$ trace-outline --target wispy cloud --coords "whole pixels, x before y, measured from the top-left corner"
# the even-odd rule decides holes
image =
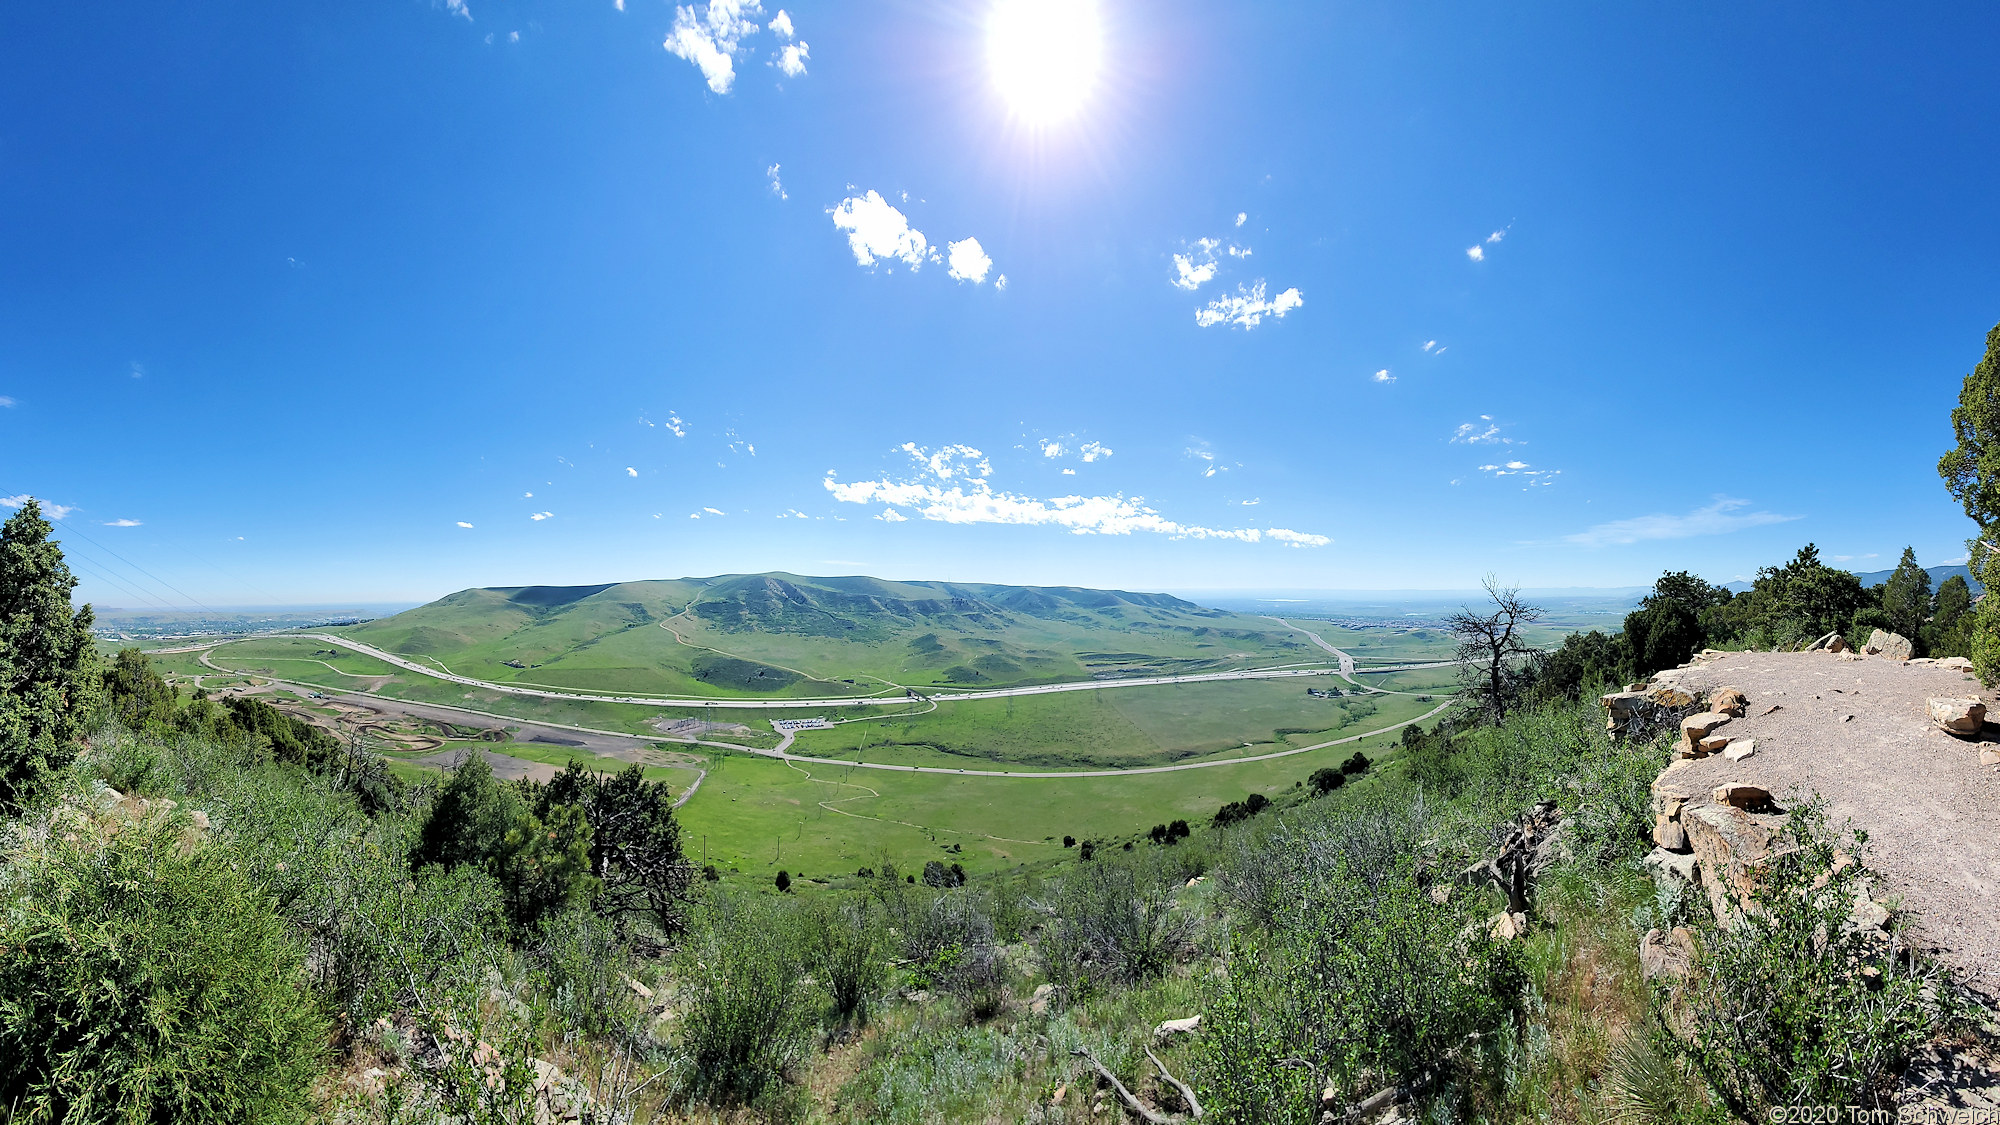
[[[1239,212],[1236,216],[1234,225],[1239,228],[1243,226],[1247,220],[1247,213],[1243,212]]]
[[[1087,463],[1112,457],[1115,452],[1096,441],[1090,441],[1080,446],[1078,451],[1082,460]]]
[[[1220,244],[1217,239],[1200,238],[1190,245],[1187,253],[1172,255],[1175,274],[1170,280],[1170,284],[1187,291],[1194,291],[1215,277],[1218,267],[1214,252]]]
[[[907,443],[900,448],[912,460],[914,472],[910,478],[842,483],[830,473],[821,483],[838,502],[886,506],[876,519],[899,523],[905,509],[924,520],[957,524],[998,524],[1057,527],[1078,535],[1126,535],[1143,532],[1179,539],[1225,539],[1255,543],[1269,535],[1299,546],[1324,545],[1322,538],[1286,530],[1284,537],[1255,528],[1219,529],[1187,524],[1167,518],[1139,497],[1075,495],[1041,498],[995,489],[990,480],[992,466],[983,453],[967,445],[950,445],[934,450]]]
[[[763,13],[758,0],[714,0],[710,4],[676,8],[673,27],[663,45],[667,51],[693,64],[701,71],[710,89],[717,94],[728,94],[735,78],[734,58],[744,38],[756,34],[759,28],[754,17]],[[461,5],[463,0],[446,0]]]
[[[706,515],[720,516],[724,516],[726,513],[719,509],[705,506],[702,510]]]
[[[845,232],[858,265],[870,267],[885,259],[901,261],[914,271],[920,268],[929,253],[929,243],[923,233],[913,228],[904,214],[872,189],[860,196],[851,196],[829,211],[835,228]]]
[[[627,467],[625,470],[629,477],[637,478],[639,475],[638,471],[633,467]]]
[[[456,526],[463,529],[471,529],[475,527],[472,523],[464,521],[457,521]]]
[[[1479,471],[1490,474],[1497,479],[1509,477],[1521,477],[1528,487],[1552,485],[1556,477],[1561,476],[1561,470],[1538,469],[1523,461],[1512,460],[1501,464],[1491,464],[1479,466]]]
[[[1437,348],[1438,343],[1435,339],[1425,342],[1422,346],[1421,350],[1427,353],[1433,352],[1433,349],[1442,350]]]
[[[122,518],[116,520],[103,522],[101,526],[117,528],[125,528],[142,526],[142,521],[126,518]]]
[[[1392,384],[1398,379],[1387,369],[1379,370],[1371,377],[1372,381],[1383,384]]]
[[[1058,459],[1073,455],[1085,463],[1091,463],[1114,456],[1113,450],[1094,440],[1076,444],[1066,444],[1063,438],[1038,439],[1037,443],[1043,457],[1050,459]],[[1073,469],[1064,471],[1073,475]],[[1073,433],[1069,438],[1074,439]]]
[[[542,511],[544,512],[534,513],[529,516],[530,519],[537,522],[553,518],[553,513],[549,511]]]
[[[781,201],[788,200],[789,196],[784,190],[780,178],[780,164],[774,163],[767,167],[766,172],[769,182],[769,188],[772,194],[776,195]]]
[[[60,521],[76,510],[75,506],[56,504],[43,499],[39,501],[44,516],[51,521]],[[38,499],[29,494],[23,494],[0,498],[0,507],[18,509],[24,506],[28,501]]]
[[[1474,444],[1515,444],[1514,440],[1501,436],[1499,427],[1489,415],[1481,415],[1478,421],[1463,423],[1459,426],[1450,438],[1451,443]]]
[[[1466,253],[1469,259],[1475,262],[1485,261],[1487,246],[1500,243],[1505,238],[1506,230],[1495,230],[1481,242],[1467,249]]]
[[[1875,559],[1879,557],[1879,553],[1872,552],[1868,553],[1855,555],[1836,555],[1832,556],[1832,561],[1842,563],[1851,561]]]
[[[16,400],[7,396],[0,396],[0,408],[11,408],[16,406]]]
[[[991,257],[987,255],[976,238],[969,238],[960,241],[948,242],[947,266],[949,276],[960,281],[970,281],[976,284],[982,283],[992,268],[993,264]]]
[[[1331,543],[1331,539],[1322,535],[1303,533],[1284,528],[1271,528],[1266,533],[1270,538],[1296,548],[1325,546]]]
[[[1640,541],[1674,539],[1723,534],[1748,528],[1792,521],[1802,517],[1763,511],[1746,511],[1751,501],[1719,496],[1713,503],[1682,515],[1654,514],[1603,523],[1563,538],[1568,542],[1589,547],[1632,544]]]
[[[1256,327],[1266,315],[1280,319],[1303,304],[1302,295],[1296,287],[1287,289],[1267,300],[1265,280],[1259,278],[1249,290],[1239,286],[1237,294],[1218,298],[1196,312],[1197,326],[1208,327],[1223,324],[1248,329]]]
[[[451,14],[459,16],[470,22],[472,17],[465,0],[442,0],[442,7]]]

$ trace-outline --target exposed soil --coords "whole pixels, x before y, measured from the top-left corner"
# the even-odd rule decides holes
[[[1980,698],[2000,713],[1992,695],[1965,673],[1928,664],[1904,664],[1879,657],[1809,653],[1733,653],[1655,677],[1655,686],[1674,684],[1699,693],[1732,686],[1748,695],[1747,714],[1715,732],[1755,740],[1754,755],[1737,763],[1716,755],[1675,766],[1674,786],[1693,795],[1690,807],[1708,803],[1713,787],[1736,782],[1763,787],[1784,807],[1816,794],[1824,799],[1836,827],[1846,820],[1868,833],[1869,864],[1883,875],[1872,897],[1914,913],[1914,936],[1988,999],[2000,998],[2000,766],[1980,765],[1980,744],[1942,732],[1928,720],[1927,697]],[[1988,722],[1986,739],[2000,742],[2000,730]]]

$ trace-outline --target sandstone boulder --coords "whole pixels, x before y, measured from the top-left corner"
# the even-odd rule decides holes
[[[1940,658],[1936,660],[1937,666],[1962,671],[1971,671],[1972,663],[1968,658],[1955,656]]]
[[[1748,706],[1747,696],[1739,689],[1728,687],[1720,690],[1711,697],[1708,707],[1710,711],[1727,715],[1733,718],[1742,718]]]
[[[1177,1034],[1191,1034],[1198,1029],[1201,1019],[1199,1015],[1188,1017],[1163,1021],[1154,1029],[1155,1037],[1164,1038]]]
[[[1698,879],[1697,858],[1690,853],[1675,853],[1662,848],[1657,848],[1642,859],[1642,865],[1663,889],[1672,890],[1694,884]]]
[[[1489,924],[1489,930],[1496,939],[1502,941],[1511,941],[1524,936],[1527,932],[1527,921],[1524,914],[1502,912],[1494,917]]]
[[[1824,651],[1836,653],[1843,651],[1846,647],[1844,640],[1838,632],[1830,632],[1806,646],[1805,651]]]
[[[1741,761],[1755,754],[1755,740],[1745,738],[1730,741],[1722,750],[1723,757],[1730,761]]]
[[[1683,980],[1690,972],[1695,951],[1692,933],[1686,927],[1675,927],[1669,932],[1664,933],[1656,928],[1649,931],[1642,940],[1639,953],[1643,977],[1648,980],[1664,977],[1671,980]]]
[[[1730,721],[1730,716],[1717,712],[1709,711],[1691,715],[1680,721],[1682,756],[1701,756],[1701,741],[1715,730]]]
[[[1976,737],[1981,733],[1987,709],[1981,701],[1971,698],[1949,697],[1931,697],[1926,701],[1930,717],[1939,728],[1959,737]]]
[[[1887,659],[1898,661],[1906,661],[1913,656],[1913,646],[1911,641],[1897,634],[1875,628],[1871,633],[1862,650],[1865,654],[1882,656]]]
[[[1726,926],[1735,919],[1735,898],[1748,899],[1758,889],[1757,872],[1770,851],[1771,833],[1743,809],[1725,804],[1699,806],[1685,811],[1682,817],[1714,916]]]
[[[1657,813],[1652,838],[1658,847],[1670,852],[1686,852],[1688,848],[1687,836],[1679,818],[1687,798],[1677,797],[1668,797]]]
[[[1729,806],[1747,811],[1763,808],[1771,803],[1771,794],[1764,788],[1752,785],[1737,783],[1729,783],[1715,788],[1712,793],[1712,799],[1718,805]]]

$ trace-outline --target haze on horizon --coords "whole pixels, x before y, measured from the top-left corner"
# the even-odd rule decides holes
[[[1155,590],[1470,590],[1488,571],[1528,587],[1635,587],[1672,568],[1726,583],[1815,542],[1833,565],[1886,571],[1909,544],[1927,566],[1959,561],[1973,528],[1937,480],[1951,404],[2000,308],[1991,131],[2000,85],[1984,58],[2000,13],[1791,5],[1740,10],[1470,10],[1448,5],[886,4],[407,0],[320,12],[265,5],[19,9],[0,16],[0,400],[0,503],[42,498],[94,603],[137,608],[422,601],[468,586],[572,584],[759,571]]]

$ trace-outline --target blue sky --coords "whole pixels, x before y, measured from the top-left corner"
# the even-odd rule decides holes
[[[1094,56],[1075,16],[971,2],[671,6],[651,0],[392,0],[370,5],[12,5],[0,26],[0,495],[58,504],[91,600],[113,606],[425,599],[470,585],[585,582],[760,570],[1145,588],[1468,588],[1487,572],[1532,586],[1643,584],[1669,566],[1731,580],[1813,541],[1857,570],[1887,569],[1907,543],[1929,564],[1960,558],[1970,527],[1935,477],[1959,383],[2000,313],[2000,209],[1993,206],[2000,79],[1986,59],[2000,13],[1974,4],[1906,13],[1885,5],[1237,5],[1099,0]],[[998,80],[991,36],[996,18],[1021,20],[1042,73]]]

